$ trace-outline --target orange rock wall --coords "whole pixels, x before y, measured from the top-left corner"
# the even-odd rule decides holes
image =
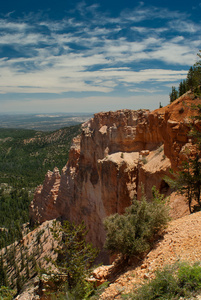
[[[176,169],[181,160],[182,147],[190,141],[188,135],[190,118],[192,114],[191,105],[192,99],[186,96],[177,100],[167,107],[151,112],[147,110],[122,110],[114,112],[104,112],[95,114],[93,119],[84,124],[81,136],[74,139],[70,150],[69,159],[60,176],[57,169],[53,173],[48,172],[43,185],[37,189],[30,207],[30,215],[32,220],[42,222],[53,218],[62,217],[78,223],[84,220],[89,231],[88,238],[97,246],[101,248],[104,242],[105,234],[102,222],[105,217],[114,213],[123,213],[125,208],[130,205],[134,196],[140,199],[141,191],[141,184],[143,184],[147,196],[151,199],[151,189],[154,184],[163,192],[167,193],[167,186],[165,186],[162,178],[168,171],[170,167]],[[185,111],[180,110],[185,100]]]

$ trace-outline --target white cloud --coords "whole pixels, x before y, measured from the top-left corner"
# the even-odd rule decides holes
[[[110,60],[105,59],[104,55],[96,55],[85,57],[80,54],[71,53],[67,55],[55,56],[50,56],[45,58],[46,52],[41,50],[39,59],[36,62],[34,58],[27,59],[19,58],[11,60],[1,60],[0,65],[2,77],[0,83],[0,89],[1,93],[5,93],[14,92],[21,93],[24,91],[26,93],[61,93],[73,91],[80,92],[86,91],[91,92],[111,92],[119,84],[133,84],[150,81],[161,82],[180,80],[186,77],[186,70],[177,71],[173,70],[153,69],[147,69],[137,72],[128,67],[112,68],[104,68],[91,71],[87,69],[91,66],[100,65],[104,64],[109,66],[111,64]],[[32,67],[29,71],[23,72],[21,70],[21,64],[28,66],[35,63],[36,67],[35,71]]]
[[[134,31],[139,32],[139,33],[148,35],[149,34],[155,35],[166,32],[167,30],[168,32],[168,28],[166,27],[156,28],[148,27],[132,26],[130,29]]]
[[[129,92],[140,93],[145,93],[143,92],[148,93],[150,93],[148,94],[163,92],[162,90],[153,89],[149,88],[151,89],[139,88],[135,88],[133,89],[129,89]]]
[[[172,20],[169,24],[170,28],[171,28],[175,31],[183,32],[192,33],[200,32],[201,28],[201,26],[190,21],[186,20]]]
[[[136,84],[148,82],[163,83],[179,81],[185,77],[187,72],[184,67],[192,65],[196,58],[197,49],[200,45],[200,40],[197,39],[200,26],[187,19],[187,15],[153,7],[146,7],[142,1],[138,7],[129,11],[125,10],[117,17],[113,18],[106,14],[99,12],[96,4],[88,6],[83,2],[77,6],[77,10],[81,14],[82,18],[78,20],[73,16],[59,21],[43,20],[38,17],[37,22],[33,22],[34,15],[28,16],[24,19],[15,22],[0,18],[0,27],[1,31],[0,40],[0,70],[1,74],[0,89],[0,94],[11,93],[55,93],[59,94],[67,92],[101,92],[106,93],[115,91],[117,86],[127,87],[127,92],[147,92],[142,88],[136,88]],[[17,56],[4,53],[4,47],[10,48]],[[151,27],[147,27],[139,22],[153,20]],[[161,27],[154,26],[154,19],[160,19],[162,23]],[[153,93],[162,90],[158,87],[149,90]],[[167,64],[170,65],[166,71]],[[166,64],[165,69],[161,68]]]
[[[24,31],[29,28],[30,28],[30,26],[24,22],[23,21],[19,22],[12,22],[2,19],[0,19],[0,29],[3,30],[3,29],[5,30],[20,31]]]
[[[18,33],[14,34],[5,34],[1,36],[0,41],[0,45],[12,45],[12,47],[16,46],[17,45],[21,48],[24,46],[33,45],[37,45],[40,43],[49,41],[48,40],[48,38],[44,36],[39,33],[31,33],[26,35],[22,33]]]
[[[149,54],[150,59],[155,59],[163,61],[169,63],[184,65],[191,65],[195,58],[195,50],[191,48],[191,45],[181,45],[170,41],[162,44],[159,48],[154,51],[151,51]]]

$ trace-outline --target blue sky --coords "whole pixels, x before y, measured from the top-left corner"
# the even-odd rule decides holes
[[[196,55],[201,46],[201,0],[187,1],[146,1],[142,2],[127,0],[116,1],[104,0],[94,1],[50,0],[20,1],[7,0],[0,3],[0,113],[55,112],[93,112],[115,110],[123,108],[136,109],[145,108],[154,109],[159,107],[159,103],[166,106],[169,102],[169,94],[172,85],[178,86],[179,82],[186,77],[189,67],[196,62]]]

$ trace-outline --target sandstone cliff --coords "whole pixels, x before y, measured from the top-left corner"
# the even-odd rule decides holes
[[[107,215],[114,213],[123,213],[125,208],[130,205],[134,195],[139,199],[141,192],[141,184],[143,184],[146,196],[151,199],[151,189],[154,184],[162,192],[166,194],[170,193],[170,189],[164,181],[163,176],[168,173],[169,168],[177,169],[184,155],[185,144],[191,145],[191,140],[188,135],[189,125],[192,121],[190,117],[194,112],[191,108],[191,104],[197,104],[200,100],[193,100],[191,94],[186,94],[166,107],[151,112],[147,110],[122,110],[114,112],[102,112],[94,115],[93,119],[84,124],[81,136],[74,138],[67,163],[60,175],[57,169],[47,174],[43,185],[38,187],[30,207],[30,216],[33,222],[41,222],[59,217],[66,218],[71,221],[78,223],[83,220],[89,230],[88,238],[95,246],[102,247],[105,237],[102,221]],[[184,213],[178,212],[178,216]]]

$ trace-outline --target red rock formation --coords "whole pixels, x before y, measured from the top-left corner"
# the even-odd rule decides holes
[[[38,186],[35,192],[34,200],[35,201],[31,203],[30,208],[30,219],[35,221],[33,222],[37,222],[41,223],[47,220],[51,220],[58,217],[59,216],[56,207],[56,202],[58,194],[58,192],[60,184],[60,180],[61,176],[60,176],[58,168],[55,167],[53,171],[54,172],[49,171],[47,172],[43,185]],[[33,204],[37,203],[37,205]]]
[[[104,112],[95,114],[93,119],[84,124],[81,136],[74,139],[69,155],[69,159],[60,176],[57,170],[52,173],[48,172],[44,184],[37,189],[32,203],[30,207],[30,213],[32,220],[42,222],[60,216],[78,223],[83,220],[89,230],[89,238],[97,247],[102,247],[105,237],[102,221],[106,216],[117,212],[122,213],[131,202],[134,196],[140,197],[141,191],[140,187],[143,182],[146,196],[151,197],[151,189],[154,184],[164,193],[168,190],[162,178],[168,171],[170,167],[176,169],[181,160],[183,146],[190,141],[188,134],[189,130],[190,116],[194,113],[191,109],[191,104],[197,102],[186,95],[164,108],[153,111],[143,110],[134,111],[130,110],[122,110],[114,112]]]

